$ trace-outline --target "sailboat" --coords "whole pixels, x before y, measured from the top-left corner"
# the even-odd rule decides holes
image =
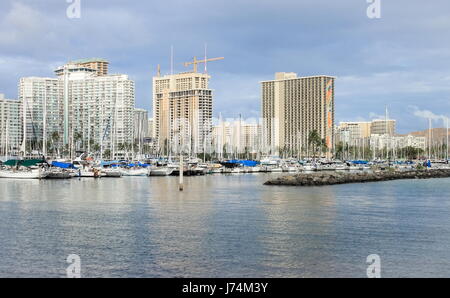
[[[28,169],[30,170],[0,170],[0,178],[21,179],[44,179],[49,174],[41,169],[32,169],[34,170]]]
[[[9,160],[4,163],[4,166],[9,167],[5,169],[0,170],[0,178],[21,179],[42,179],[47,177],[48,173],[40,167],[38,168],[30,168],[35,166],[44,162],[43,160]]]
[[[171,167],[156,167],[151,169],[150,168],[148,175],[151,176],[168,176],[172,174],[172,173],[175,169]]]

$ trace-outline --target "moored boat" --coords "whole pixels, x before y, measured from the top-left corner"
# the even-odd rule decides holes
[[[149,176],[167,176],[171,175],[174,170],[174,168],[164,167],[157,167],[149,170]]]
[[[31,170],[0,170],[0,178],[21,179],[42,179],[47,177],[48,173],[48,172],[44,171],[41,169],[35,169]]]

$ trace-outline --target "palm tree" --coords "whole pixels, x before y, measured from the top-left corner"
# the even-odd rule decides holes
[[[313,146],[313,155],[315,156],[317,152],[317,148],[321,146],[322,144],[322,140],[317,130],[314,130],[309,133],[308,144]]]
[[[56,131],[54,131],[51,135],[52,146],[52,150],[53,152],[56,151],[56,152],[59,157],[59,147],[58,145],[60,137],[58,132]]]

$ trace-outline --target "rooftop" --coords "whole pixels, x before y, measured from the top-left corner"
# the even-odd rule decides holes
[[[81,63],[79,64],[84,63],[97,62],[110,63],[106,60],[101,58],[84,58],[86,59],[82,59],[71,61],[73,63]]]

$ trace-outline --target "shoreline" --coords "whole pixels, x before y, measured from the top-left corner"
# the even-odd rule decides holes
[[[263,185],[276,186],[320,186],[342,184],[357,183],[380,182],[394,180],[417,179],[446,178],[450,178],[450,169],[432,169],[426,170],[397,171],[383,171],[369,172],[347,173],[336,172],[328,173],[318,172],[320,173],[311,173],[307,174],[303,173],[287,175],[266,181]]]

